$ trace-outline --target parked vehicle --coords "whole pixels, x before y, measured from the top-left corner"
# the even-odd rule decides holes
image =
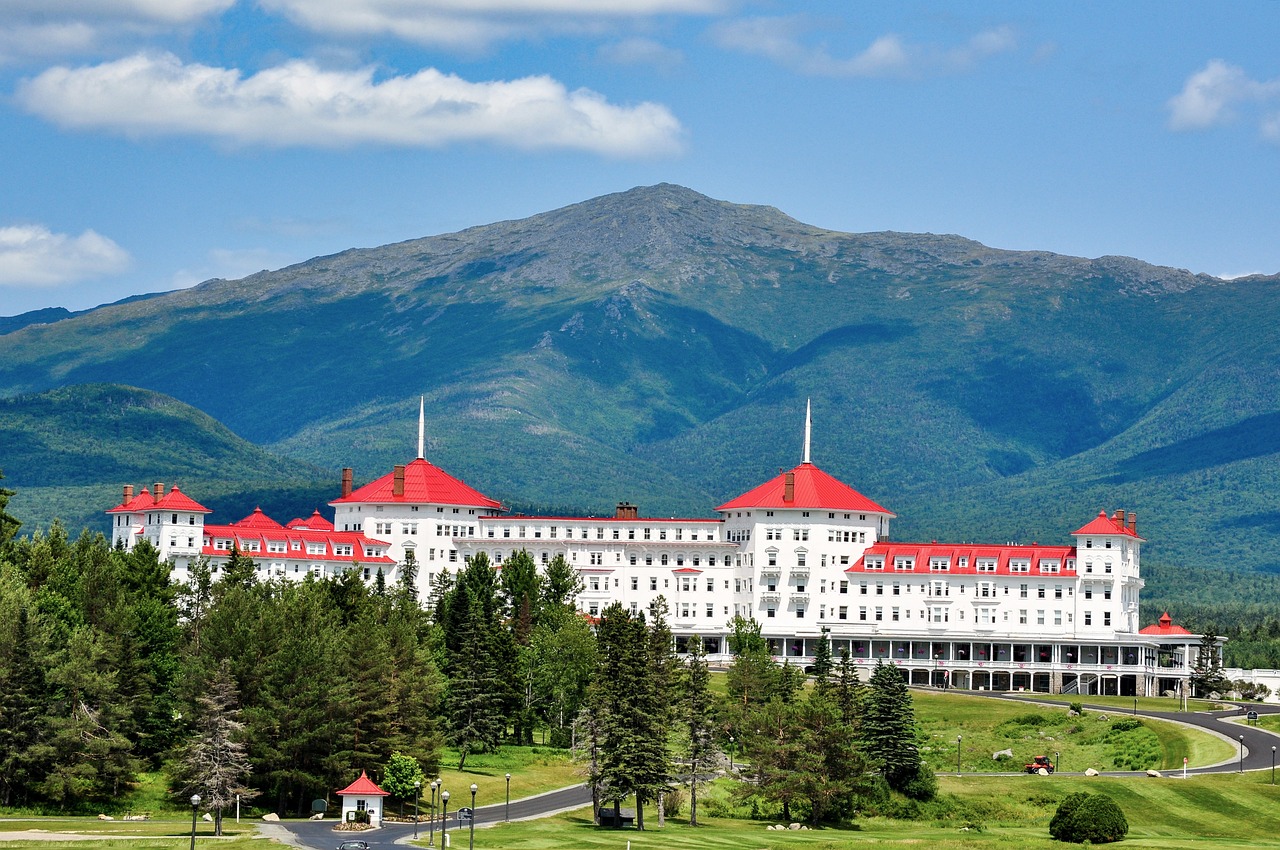
[[[1030,774],[1038,773],[1042,768],[1051,774],[1054,772],[1054,766],[1051,760],[1046,756],[1035,756],[1031,762],[1024,765],[1025,771]]]
[[[341,842],[338,846],[337,850],[369,850],[369,846],[368,842],[361,840],[349,840]]]

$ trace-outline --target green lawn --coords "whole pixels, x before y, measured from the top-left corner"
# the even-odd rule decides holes
[[[1077,789],[1110,794],[1119,803],[1130,823],[1129,837],[1119,846],[1162,849],[1172,846],[1199,848],[1280,848],[1280,789],[1268,785],[1269,773],[1194,778],[1189,780],[1132,778],[1122,779],[1071,777],[941,777],[942,802],[932,807],[931,816],[915,822],[876,818],[858,819],[852,827],[778,832],[764,829],[769,822],[708,818],[697,828],[688,827],[687,812],[658,830],[653,812],[646,812],[647,831],[601,829],[592,825],[586,810],[537,821],[501,825],[476,832],[476,847],[509,850],[558,850],[562,848],[616,850],[629,846],[634,850],[770,850],[793,847],[826,850],[863,845],[924,845],[933,848],[1062,848],[1046,834],[1048,822],[1059,799]],[[967,823],[981,828],[961,831]]]
[[[557,789],[583,781],[569,757],[567,751],[544,747],[524,747],[506,745],[496,754],[472,754],[467,757],[463,771],[456,770],[457,754],[447,749],[442,757],[440,777],[451,794],[450,807],[455,809],[459,805],[470,805],[469,786],[474,783],[478,786],[476,805],[480,806],[503,802],[506,794],[505,773],[511,773],[511,799],[517,799]]]
[[[1139,697],[1056,695],[1020,692],[1009,696],[1030,701],[1045,700],[1068,702],[1078,701],[1089,706],[1105,706],[1117,712],[1132,713],[1136,699],[1138,711],[1178,712],[1182,710],[1182,700],[1172,697]],[[1187,710],[1192,712],[1218,710],[1236,708],[1238,703],[1190,698],[1187,702]]]
[[[1236,751],[1229,742],[1177,724],[1142,718],[1138,729],[1123,730],[1133,720],[1129,713],[1088,710],[1080,717],[1069,717],[1067,708],[999,700],[956,692],[915,690],[913,694],[916,715],[922,734],[922,755],[938,773],[956,773],[957,737],[961,739],[960,765],[962,773],[1017,771],[1035,755],[1059,755],[1058,770],[1080,773],[1090,767],[1100,770],[1157,768],[1164,770],[1181,768],[1184,755],[1192,767],[1218,763],[1232,758]],[[1013,749],[1013,758],[997,761],[992,755],[1006,749]]]
[[[18,850],[22,848],[39,848],[43,850],[92,850],[98,848],[111,848],[115,850],[184,850],[190,846],[191,818],[168,815],[145,821],[101,821],[94,817],[38,817],[0,820],[0,850]],[[233,818],[224,821],[224,838],[215,840],[212,824],[200,821],[197,826],[197,845],[205,847],[215,846],[232,850],[263,850],[276,845],[256,837],[257,820],[246,820],[237,826]],[[55,838],[32,840],[11,840],[15,834],[29,831],[38,832],[53,836],[62,833],[94,836],[91,840],[59,840]],[[127,838],[112,838],[112,836],[131,836]]]

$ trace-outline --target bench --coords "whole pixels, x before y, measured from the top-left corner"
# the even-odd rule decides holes
[[[630,826],[634,824],[635,816],[635,811],[630,809],[604,806],[599,809],[599,822],[601,826],[609,826],[617,828],[624,826]]]

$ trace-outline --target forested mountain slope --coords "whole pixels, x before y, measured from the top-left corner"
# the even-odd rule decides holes
[[[659,185],[606,196],[534,217],[376,248],[353,250],[237,281],[220,281],[0,335],[0,394],[121,378],[192,404],[260,446],[325,467],[353,466],[364,481],[413,456],[417,395],[427,396],[429,458],[504,502],[606,511],[620,498],[638,502],[646,514],[699,514],[799,460],[804,399],[814,399],[814,461],[898,513],[894,537],[1060,541],[1104,507],[1135,510],[1154,565],[1272,569],[1280,565],[1280,397],[1274,390],[1280,374],[1279,286],[1276,276],[1225,281],[1116,256],[1092,259],[993,249],[957,236],[832,232],[798,222],[771,208],[722,203],[677,186]]]

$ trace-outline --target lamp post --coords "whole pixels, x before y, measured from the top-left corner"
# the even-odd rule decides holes
[[[961,775],[961,757],[962,749],[961,751],[962,736],[958,734],[957,739],[957,776]]]
[[[1243,773],[1243,756],[1244,736],[1240,734],[1239,739],[1239,772]]]
[[[429,824],[429,847],[434,847],[434,827],[436,807],[436,793],[439,786],[439,780],[434,780],[430,783],[431,793],[431,798]]]
[[[509,822],[510,790],[511,773],[505,773],[506,785],[506,799],[504,815],[504,820]]]
[[[1272,760],[1271,773],[1271,783],[1274,787],[1275,783],[1275,769],[1276,751],[1277,747],[1273,745],[1271,749]]]
[[[733,773],[735,769],[735,739],[733,735],[729,736],[730,750],[730,757],[731,761],[730,768],[730,772]]]
[[[469,832],[469,850],[474,850],[475,805],[475,800],[478,787],[474,782],[470,787],[471,797],[471,812],[469,820],[470,825]]]
[[[1060,771],[1060,753],[1057,751],[1055,751],[1055,756],[1053,766],[1055,771]]]
[[[450,793],[447,789],[441,792],[442,808],[442,847],[449,848],[447,836],[447,810]]]
[[[191,850],[195,849],[195,841],[197,821],[197,810],[202,798],[199,794],[194,794],[190,799],[192,810]]]
[[[1138,704],[1138,700],[1135,696],[1134,701],[1133,715],[1136,716],[1137,712]]]
[[[415,791],[414,810],[414,837],[416,840],[418,836],[419,812],[419,805],[421,786],[421,780],[415,780],[414,787]]]

